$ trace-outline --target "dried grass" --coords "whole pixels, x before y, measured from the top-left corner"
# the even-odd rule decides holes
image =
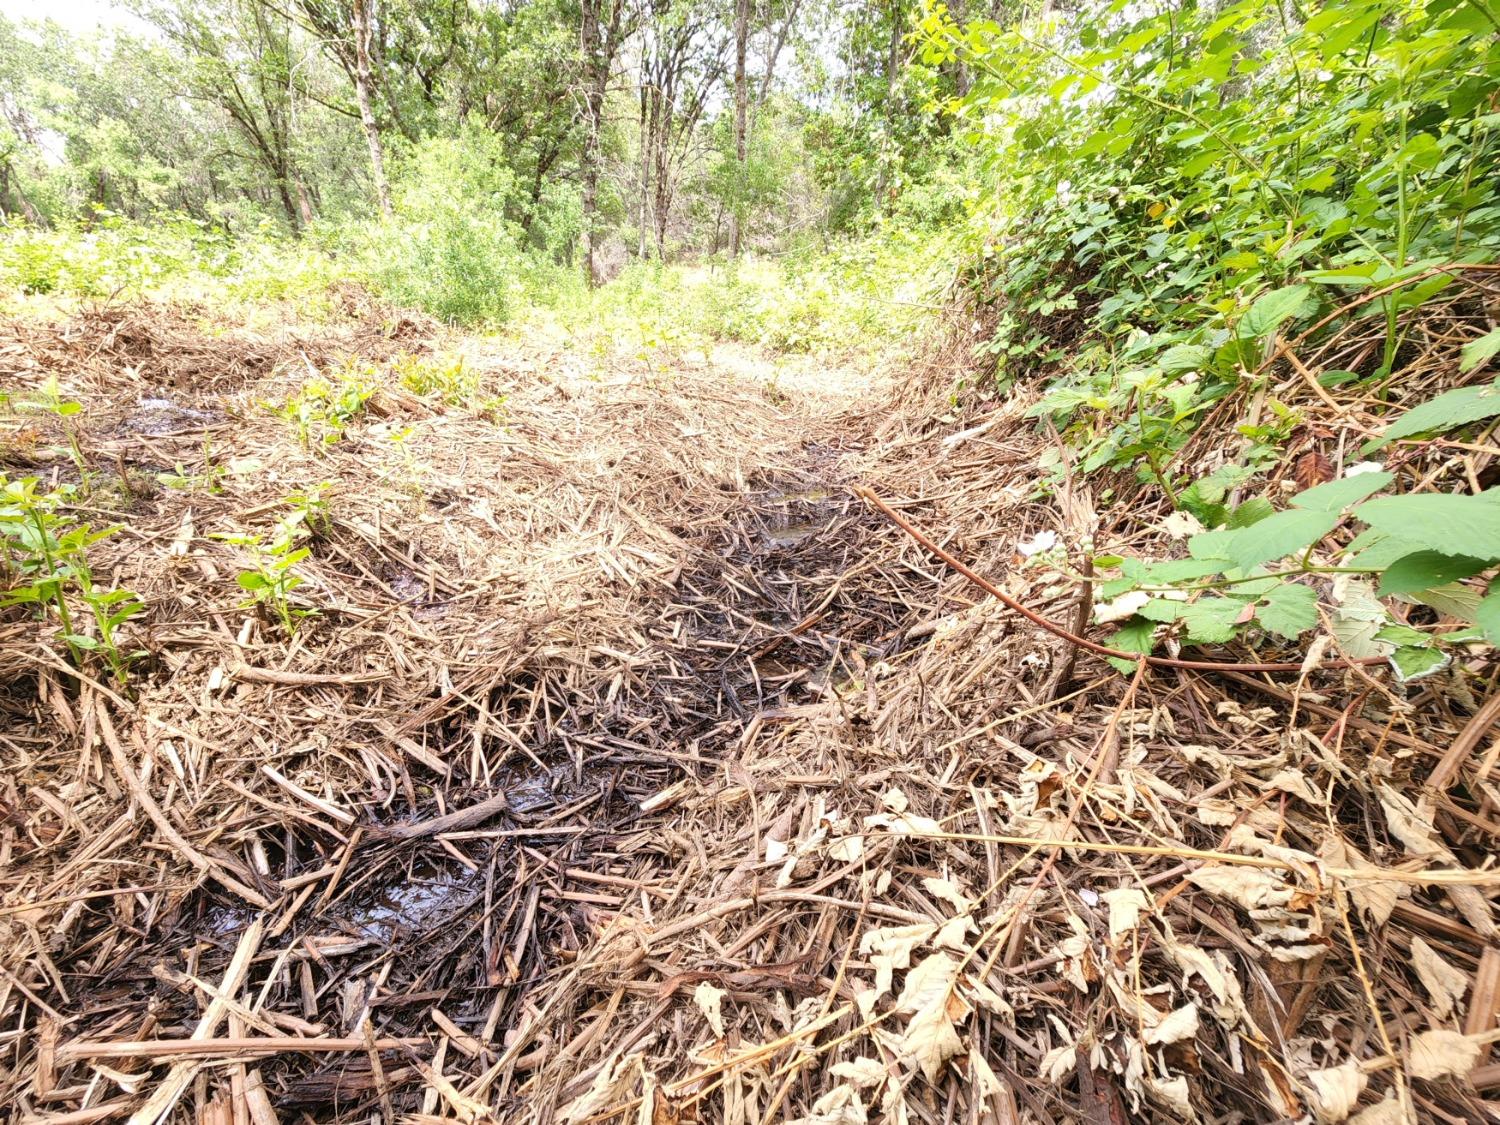
[[[385,385],[343,441],[315,454],[260,407],[372,337],[356,324],[296,341],[184,333],[175,313],[140,305],[123,312],[170,383],[174,353],[190,357],[174,401],[212,417],[219,454],[250,465],[220,492],[140,495],[103,568],[148,597],[152,664],[132,701],[70,680],[27,623],[5,620],[0,847],[0,1100],[39,1120],[95,1120],[128,1112],[217,1121],[370,1119],[569,1122],[925,1121],[1482,1119],[1500,977],[1493,919],[1490,656],[1445,680],[1401,688],[1364,669],[1276,677],[1160,670],[1128,678],[1023,621],[941,566],[849,491],[869,485],[1032,610],[1071,625],[1088,595],[1061,573],[1013,565],[1016,542],[1049,528],[1066,543],[1171,550],[1148,510],[1104,503],[1078,480],[1048,503],[1031,500],[1035,458],[1050,440],[1023,418],[1026,393],[953,417],[943,397],[967,354],[960,318],[918,370],[850,405],[846,388],[764,382],[749,364],[604,365],[492,343],[469,357],[505,407],[489,421]],[[202,433],[149,437],[117,428],[146,381],[125,334],[80,323],[62,329],[14,323],[0,357],[28,378],[55,369],[87,400],[97,442],[127,466],[190,460]],[[239,606],[235,550],[212,533],[268,526],[285,493],[328,479],[333,520],[315,541],[305,599],[321,609],[293,642]],[[1471,289],[1424,326],[1413,399],[1454,382],[1456,350],[1487,314]],[[1352,440],[1376,423],[1368,402],[1327,406],[1290,365],[1277,395],[1307,409],[1311,444]],[[1414,450],[1434,483],[1482,478],[1495,457],[1490,440]],[[1363,320],[1298,360],[1312,370],[1345,365],[1373,338]],[[1208,432],[1183,455],[1205,470],[1219,454]]]

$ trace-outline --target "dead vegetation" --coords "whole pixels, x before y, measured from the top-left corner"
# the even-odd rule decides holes
[[[1133,678],[1027,623],[945,568],[851,491],[868,486],[1031,610],[1077,631],[1088,621],[1088,587],[1016,557],[1017,544],[1050,530],[1073,552],[1140,534],[1141,516],[1073,481],[1047,503],[1032,499],[1037,454],[1051,441],[1024,417],[1026,393],[953,417],[941,399],[965,350],[956,337],[895,393],[872,389],[861,407],[685,359],[665,371],[513,349],[473,352],[484,410],[415,394],[385,373],[396,356],[455,345],[388,331],[389,315],[369,308],[345,326],[268,337],[205,329],[199,313],[136,305],[58,325],[8,324],[0,374],[23,385],[54,372],[86,405],[87,449],[115,490],[97,518],[129,523],[100,547],[99,569],[147,599],[133,696],[72,676],[18,609],[0,619],[7,771],[0,783],[0,1101],[32,1120],[369,1120],[739,1122],[1483,1120],[1500,1070],[1488,1054],[1500,989],[1489,853],[1495,831],[1492,659],[1404,689],[1361,667],[1277,675],[1142,668]],[[300,497],[319,494],[327,510],[312,522],[295,635],[242,604],[243,548],[216,536],[267,532]],[[364,411],[333,441],[304,443],[271,409],[353,353],[381,373]],[[1310,449],[1371,425],[1358,401],[1325,410],[1300,369],[1347,365],[1358,327],[1289,365],[1282,400],[1308,403]],[[9,443],[6,469],[67,475],[42,427]],[[1485,474],[1489,443],[1431,451],[1433,473]],[[1450,378],[1440,323],[1422,371]],[[139,424],[147,399],[171,424]]]

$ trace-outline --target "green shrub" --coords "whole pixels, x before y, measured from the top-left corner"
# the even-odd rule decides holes
[[[378,290],[396,303],[418,307],[445,321],[469,325],[500,324],[511,318],[524,294],[527,265],[521,247],[519,226],[506,217],[515,189],[515,178],[505,162],[501,139],[487,130],[469,124],[453,137],[429,137],[398,157],[393,185],[395,215],[372,228],[353,232],[359,256]]]

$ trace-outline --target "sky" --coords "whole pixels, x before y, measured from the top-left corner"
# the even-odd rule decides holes
[[[108,28],[139,28],[141,22],[121,5],[110,0],[0,0],[0,13],[14,21],[52,19],[73,33],[91,31],[102,26]]]

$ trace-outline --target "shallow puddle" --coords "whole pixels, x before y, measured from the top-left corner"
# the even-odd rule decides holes
[[[183,406],[165,397],[141,397],[137,409],[121,420],[120,428],[123,432],[150,437],[156,437],[199,430],[224,421],[224,414]]]

